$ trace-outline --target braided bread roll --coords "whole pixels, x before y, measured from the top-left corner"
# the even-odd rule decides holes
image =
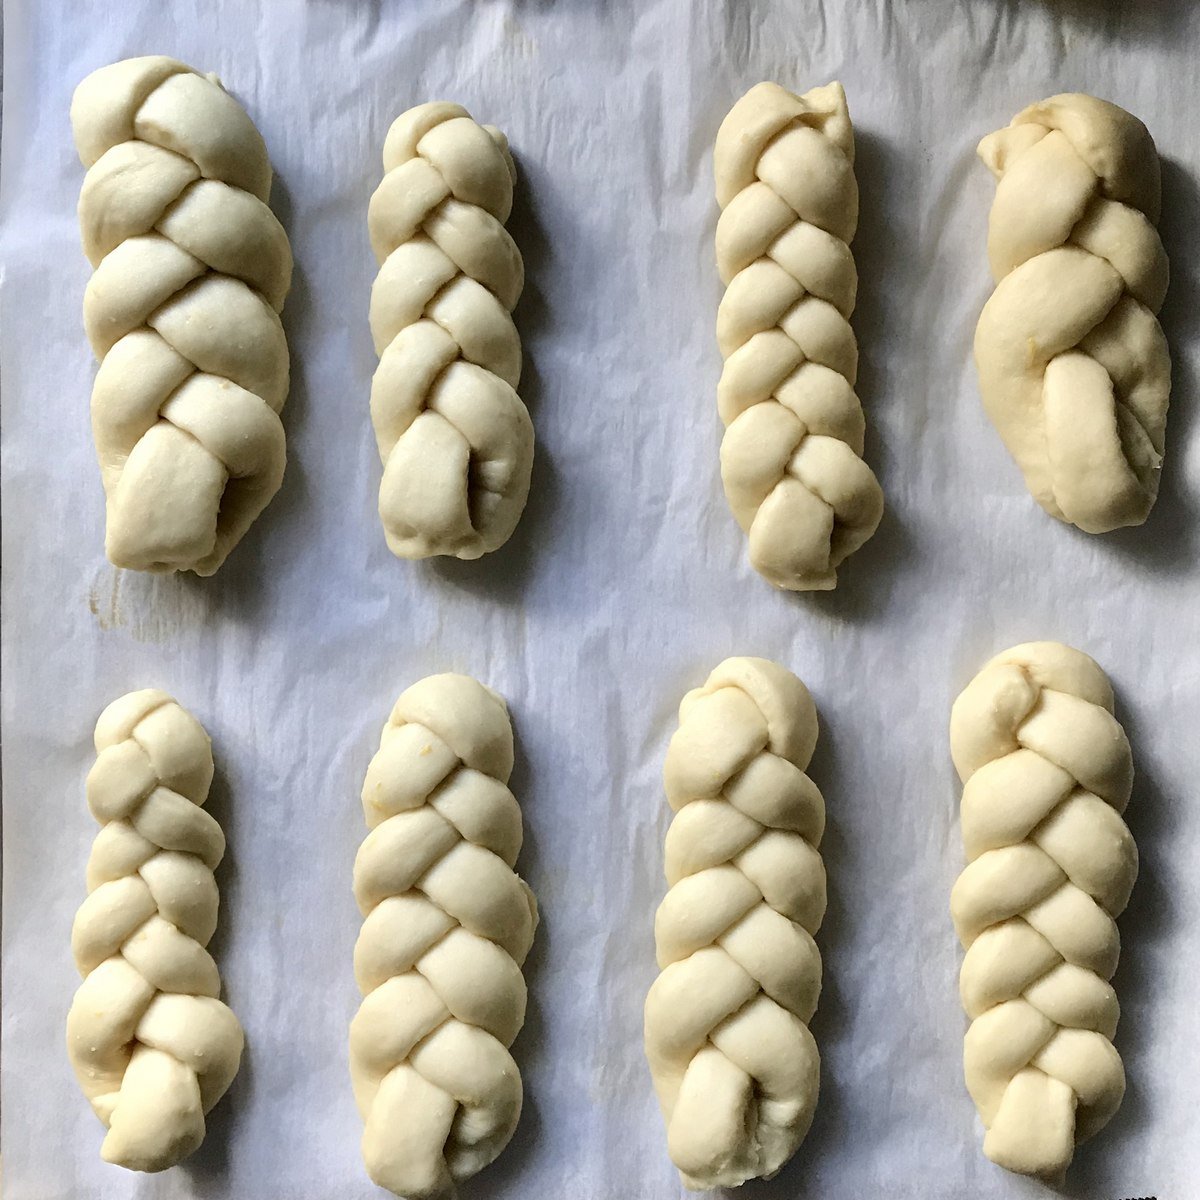
[[[816,1008],[821,982],[821,961],[814,937],[826,907],[825,871],[818,850],[826,819],[821,793],[804,772],[817,741],[817,715],[808,691],[797,677],[771,661],[731,657],[713,671],[703,687],[686,694],[680,706],[680,726],[670,742],[663,775],[667,797],[675,815],[666,837],[666,865],[669,890],[656,915],[655,934],[660,973],[645,1003],[645,1048],[667,1128],[669,1152],[687,1187],[698,1190],[740,1184],[747,1179],[773,1176],[792,1155],[809,1130],[819,1091],[819,1054],[807,1024]]]
[[[160,1171],[176,1164],[200,1146],[205,1134],[205,1115],[225,1093],[238,1070],[244,1037],[237,1018],[219,998],[219,970],[206,948],[217,923],[218,895],[213,873],[226,848],[220,825],[203,809],[214,771],[209,738],[197,720],[160,690],[130,692],[105,708],[95,728],[96,761],[87,778],[87,806],[102,827],[94,842],[87,870],[88,896],[78,911],[71,936],[75,961],[83,978],[67,1018],[67,1050],[81,1088],[108,1131],[100,1151],[104,1160],[133,1170]]]
[[[472,560],[503,545],[514,531],[529,494],[534,435],[528,412],[516,392],[521,370],[521,344],[510,314],[524,287],[522,256],[504,226],[512,206],[515,169],[505,136],[493,126],[479,126],[460,105],[434,101],[408,110],[392,123],[383,152],[385,175],[370,202],[368,220],[371,242],[380,267],[371,295],[370,322],[379,364],[372,382],[371,413],[383,469],[378,506],[389,548],[404,559],[446,554]]]
[[[372,1181],[410,1200],[453,1195],[455,1183],[474,1175],[500,1155],[516,1128],[522,1105],[522,1078],[508,1050],[525,1020],[526,988],[521,971],[537,925],[537,905],[529,888],[512,869],[522,842],[521,810],[506,784],[513,766],[512,730],[502,698],[467,676],[444,674],[422,679],[399,696],[366,775],[361,799],[369,831],[354,866],[354,891],[365,920],[355,948],[355,976],[364,998],[350,1029],[351,1076],[358,1106],[366,1124],[361,1150]]]
[[[1113,711],[1113,691],[1102,669],[1085,654],[1060,644],[1043,642],[1018,646],[990,660],[953,706],[950,731],[952,757],[963,782],[962,832],[969,863],[954,886],[950,907],[965,953],[960,979],[961,1000],[971,1020],[963,1054],[966,1083],[985,1126],[984,1153],[1009,1171],[1053,1177],[1066,1170],[1076,1144],[1100,1130],[1116,1112],[1126,1087],[1121,1059],[1111,1043],[1120,1010],[1110,981],[1117,964],[1120,938],[1114,921],[1126,905],[1137,871],[1137,850],[1122,817],[1134,778],[1129,743]]]
[[[865,419],[854,389],[859,353],[849,319],[856,301],[857,273],[849,246],[859,219],[853,133],[842,85],[835,82],[797,97],[773,82],[758,83],[736,103],[718,130],[714,154],[717,199],[722,209],[716,232],[717,261],[725,292],[718,311],[717,338],[725,361],[718,389],[719,414],[726,428],[721,447],[722,480],[729,505],[748,538],[751,564],[773,584],[791,590],[832,590],[837,566],[874,534],[883,512],[883,496],[871,469],[862,460]]]
[[[975,353],[984,405],[1038,503],[1051,515],[1093,534],[1143,523],[1156,500],[1172,374],[1167,344],[1157,318],[1168,284],[1168,262],[1156,227],[1160,206],[1160,165],[1153,140],[1144,125],[1121,107],[1084,95],[1066,93],[1033,105],[1018,114],[1009,127],[982,139],[978,153],[999,180],[989,222],[988,253],[997,287],[983,310],[976,330]]]
[[[290,286],[292,262],[287,236],[267,206],[272,174],[264,143],[246,113],[216,80],[167,57],[151,56],[126,60],[94,71],[77,87],[70,110],[76,145],[87,172],[78,206],[84,249],[95,270],[84,296],[84,327],[100,364],[92,395],[92,425],[107,501],[106,553],[113,564],[141,571],[214,573],[279,488],[285,465],[285,438],[279,415],[288,390],[288,351],[278,315]]]

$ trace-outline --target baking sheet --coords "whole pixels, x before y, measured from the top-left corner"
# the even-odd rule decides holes
[[[811,772],[828,799],[829,916],[819,938],[827,980],[813,1028],[823,1056],[822,1095],[811,1134],[791,1166],[751,1198],[1040,1197],[1047,1189],[989,1165],[961,1078],[957,954],[946,902],[962,860],[945,730],[950,700],[989,654],[1025,638],[1059,638],[1091,652],[1112,674],[1140,773],[1128,817],[1143,856],[1117,981],[1129,1095],[1103,1137],[1080,1151],[1066,1192],[1077,1197],[1196,1196],[1200,833],[1196,807],[1198,683],[1196,347],[1200,18],[1190,4],[901,0],[894,3],[356,3],[351,0],[75,0],[69,5],[6,0],[2,190],[4,955],[3,960],[3,1195],[11,1200],[209,1197],[370,1198],[346,1068],[346,1026],[358,1002],[350,961],[359,920],[350,889],[362,776],[394,697],[433,670],[466,670],[507,695],[514,715],[527,842],[519,865],[540,898],[543,920],[529,965],[530,1018],[516,1046],[527,1106],[514,1143],[463,1196],[651,1200],[679,1195],[641,1050],[641,1003],[653,975],[652,913],[663,891],[660,765],[680,696],[728,653],[766,654],[794,668],[813,689],[824,724]],[[114,570],[102,557],[102,495],[87,424],[92,362],[79,315],[87,275],[73,212],[81,178],[66,115],[73,84],[101,63],[155,51],[219,73],[260,126],[278,172],[272,202],[292,239],[298,272],[283,316],[293,354],[284,488],[216,578],[151,578]],[[1174,275],[1164,318],[1177,368],[1162,499],[1145,529],[1090,539],[1037,510],[981,411],[968,347],[988,287],[983,240],[993,185],[973,144],[1032,99],[1072,88],[1113,98],[1147,120],[1165,157],[1163,231]],[[890,505],[879,535],[848,563],[832,596],[776,594],[752,572],[719,488],[711,142],[734,98],[765,77],[799,90],[840,77],[856,124],[861,196],[859,333],[868,451]],[[364,219],[388,122],[406,106],[431,98],[456,99],[509,134],[522,176],[511,229],[526,258],[528,287],[516,315],[529,362],[522,385],[539,437],[531,501],[512,543],[478,563],[399,563],[386,551],[374,508],[379,472],[366,405],[374,358],[365,315],[374,269]],[[212,805],[228,836],[216,957],[249,1043],[241,1071],[194,1159],[158,1178],[135,1177],[98,1161],[101,1128],[77,1091],[64,1052],[63,1020],[76,984],[68,937],[95,828],[82,802],[93,721],[110,698],[146,685],[169,689],[212,733],[219,773]]]

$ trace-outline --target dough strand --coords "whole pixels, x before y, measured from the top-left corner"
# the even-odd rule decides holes
[[[219,825],[203,808],[214,772],[210,741],[200,724],[164,692],[148,690],[128,694],[106,707],[95,728],[96,761],[86,780],[88,807],[102,827],[93,844],[87,872],[88,896],[78,911],[71,934],[74,959],[83,978],[67,1018],[67,1051],[81,1088],[107,1130],[100,1153],[105,1161],[138,1171],[162,1171],[198,1149],[205,1135],[205,1115],[227,1090],[238,1070],[244,1037],[237,1018],[221,1000],[218,968],[206,948],[217,924],[218,894],[213,872],[224,855],[225,841]]]
[[[875,476],[862,459],[865,422],[855,390],[859,349],[849,321],[855,302],[858,275],[849,246],[859,220],[853,132],[842,85],[835,82],[797,97],[773,82],[758,83],[735,104],[718,131],[714,153],[717,198],[722,210],[716,233],[717,266],[726,289],[718,314],[717,337],[724,360],[717,401],[725,431],[721,448],[721,473],[726,497],[749,542],[750,561],[771,583],[789,590],[829,590],[836,586],[836,567],[874,534],[883,514],[883,497]]]
[[[997,287],[981,313],[975,336],[975,355],[984,406],[1039,504],[1051,515],[1092,534],[1144,523],[1157,497],[1172,373],[1168,348],[1157,317],[1168,285],[1168,262],[1156,227],[1160,206],[1160,164],[1153,140],[1142,122],[1118,106],[1081,94],[1063,94],[1032,105],[979,144],[979,155],[999,180],[989,222],[988,253]]]
[[[515,169],[505,136],[496,128],[477,124],[460,105],[433,101],[408,110],[393,122],[383,150],[384,177],[370,202],[367,225],[380,268],[371,295],[370,322],[379,364],[372,382],[371,413],[383,470],[378,506],[389,548],[396,556],[413,559],[441,555],[473,560],[504,545],[517,525],[529,492],[535,434],[527,410],[516,392],[521,372],[521,344],[510,314],[525,284],[522,256],[505,227],[512,206]]]
[[[826,908],[825,872],[818,850],[825,823],[824,798],[805,772],[817,740],[817,715],[808,691],[797,677],[771,661],[731,657],[716,668],[703,686],[685,695],[664,766],[665,791],[675,815],[666,838],[667,891],[654,925],[660,973],[645,1002],[645,1048],[667,1128],[668,1151],[688,1189],[737,1186],[748,1179],[773,1176],[795,1152],[811,1125],[819,1088],[819,1054],[808,1027],[821,987],[821,957],[814,941]]]
[[[278,314],[291,285],[292,259],[287,236],[267,205],[272,175],[263,140],[243,109],[216,80],[166,56],[127,59],[95,71],[77,86],[70,110],[76,145],[87,172],[78,204],[84,249],[94,268],[84,299],[84,322],[99,365],[92,394],[92,427],[106,498],[106,553],[113,565],[146,571],[214,574],[279,488],[287,459],[280,415],[288,389],[288,350]]]
[[[502,698],[467,676],[446,674],[428,677],[406,690],[396,703],[364,782],[361,802],[369,831],[354,862],[354,890],[364,921],[355,949],[355,974],[364,999],[350,1029],[350,1067],[356,1102],[365,1122],[362,1153],[372,1181],[409,1200],[453,1196],[456,1183],[471,1177],[498,1157],[516,1129],[522,1106],[522,1078],[508,1050],[525,1020],[526,990],[521,968],[531,946],[538,918],[534,895],[513,868],[523,838],[520,808],[506,785],[513,766],[513,737]]]
[[[965,1081],[987,1131],[982,1148],[989,1159],[1012,1171],[1054,1179],[1066,1171],[1077,1144],[1101,1129],[1118,1110],[1126,1086],[1122,1062],[1112,1043],[1120,1011],[1111,983],[1121,946],[1115,920],[1125,907],[1137,874],[1137,849],[1121,815],[1131,794],[1133,771],[1129,742],[1113,714],[1113,691],[1102,669],[1084,653],[1052,642],[1019,645],[990,660],[954,703],[950,729],[951,754],[963,785],[961,820],[968,865],[954,886],[950,909],[965,952],[960,978],[961,999],[971,1021],[964,1047]]]

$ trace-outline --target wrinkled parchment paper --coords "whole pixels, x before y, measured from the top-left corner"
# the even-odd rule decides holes
[[[658,1200],[679,1195],[641,1049],[641,1001],[653,976],[652,913],[663,891],[660,766],[680,695],[732,652],[772,656],[807,680],[822,712],[822,738],[811,772],[828,799],[829,916],[819,938],[827,978],[813,1029],[823,1057],[821,1101],[809,1140],[777,1180],[745,1189],[747,1200],[1039,1197],[1048,1191],[988,1164],[961,1077],[958,959],[946,899],[962,861],[945,727],[951,699],[990,654],[1025,638],[1059,638],[1091,652],[1112,674],[1140,773],[1128,817],[1143,856],[1117,979],[1129,1095],[1104,1135],[1079,1153],[1066,1192],[1090,1200],[1199,1195],[1200,822],[1195,791],[1200,723],[1196,229],[1200,219],[1200,16],[1187,4],[962,0],[583,3],[303,0],[9,0],[5,5],[2,254],[4,652],[3,1193],[8,1200],[211,1197],[299,1200],[383,1196],[364,1177],[346,1062],[346,1026],[357,1004],[350,954],[360,921],[349,889],[363,773],[395,695],[434,670],[468,671],[507,695],[514,715],[527,839],[520,866],[541,900],[543,920],[529,965],[530,1018],[514,1049],[525,1078],[526,1113],[506,1154],[462,1191],[467,1200]],[[67,123],[71,88],[96,65],[158,51],[219,74],[260,126],[278,172],[272,202],[292,239],[298,272],[283,316],[293,354],[284,488],[215,579],[116,572],[102,557],[102,496],[87,423],[92,364],[79,314],[88,268],[79,247],[74,206],[82,177]],[[988,287],[983,238],[993,185],[973,146],[1028,101],[1075,88],[1112,98],[1146,119],[1164,155],[1164,232],[1174,276],[1165,317],[1177,378],[1161,500],[1144,529],[1089,538],[1042,515],[982,414],[968,348]],[[890,505],[880,532],[846,567],[832,596],[777,594],[752,572],[719,488],[711,147],[720,120],[742,90],[766,77],[799,90],[840,77],[856,124],[861,193],[859,334],[868,448]],[[510,545],[478,562],[399,563],[386,550],[374,507],[380,473],[366,407],[374,356],[365,318],[374,265],[364,219],[387,126],[404,107],[431,98],[457,99],[510,136],[522,179],[512,224],[529,276],[517,317],[529,363],[521,385],[539,436],[531,502]],[[101,1128],[76,1089],[64,1052],[63,1020],[76,982],[68,941],[94,827],[82,800],[94,720],[110,698],[146,685],[169,689],[212,733],[219,772],[212,805],[228,836],[216,957],[249,1041],[242,1069],[194,1159],[158,1178],[139,1178],[98,1161]]]

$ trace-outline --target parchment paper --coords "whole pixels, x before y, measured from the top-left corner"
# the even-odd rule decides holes
[[[382,1196],[364,1176],[346,1062],[346,1026],[358,1003],[350,962],[359,919],[350,891],[362,776],[395,695],[430,671],[466,670],[507,695],[514,715],[527,839],[520,863],[544,917],[529,965],[530,1018],[514,1049],[524,1075],[526,1112],[508,1152],[463,1191],[465,1198],[652,1200],[679,1195],[641,1048],[641,1002],[654,973],[652,933],[667,816],[658,775],[680,696],[732,652],[772,656],[806,679],[822,711],[822,738],[811,772],[828,799],[829,916],[820,935],[826,982],[813,1029],[823,1057],[821,1101],[809,1140],[778,1180],[745,1189],[749,1200],[1039,1197],[1047,1190],[989,1165],[962,1081],[958,953],[946,906],[962,858],[945,728],[951,699],[990,654],[1026,638],[1058,638],[1091,652],[1112,674],[1140,773],[1128,817],[1143,856],[1117,979],[1129,1091],[1117,1119],[1076,1158],[1068,1195],[1182,1200],[1200,1194],[1198,983],[1200,979],[1198,753],[1196,344],[1200,17],[1192,5],[920,0],[855,3],[374,3],[286,0],[6,0],[2,236],[4,746],[3,1195],[11,1200],[218,1197],[312,1200]],[[298,269],[284,319],[293,355],[284,489],[215,579],[114,572],[102,556],[102,495],[87,422],[92,363],[79,317],[87,271],[74,210],[82,175],[67,122],[71,88],[94,66],[153,51],[218,72],[262,130],[278,173],[272,203],[291,236]],[[1164,319],[1177,367],[1162,498],[1145,528],[1096,539],[1057,524],[1037,509],[981,410],[969,350],[975,318],[990,289],[983,243],[993,185],[973,146],[1030,100],[1074,88],[1113,98],[1147,121],[1165,158],[1163,230],[1174,276]],[[845,567],[835,594],[804,598],[775,592],[753,573],[719,487],[711,143],[732,101],[763,77],[799,90],[840,77],[856,124],[861,193],[859,334],[868,450],[890,505],[879,535]],[[366,406],[374,358],[365,315],[374,268],[364,220],[388,123],[410,104],[452,98],[509,134],[522,178],[512,225],[529,277],[517,317],[528,359],[522,385],[539,437],[531,500],[512,543],[475,564],[397,562],[386,550],[374,507],[380,473]],[[216,957],[249,1041],[241,1071],[192,1161],[155,1179],[100,1163],[101,1127],[76,1089],[64,1051],[64,1018],[76,983],[68,937],[95,828],[82,799],[95,716],[117,694],[146,685],[169,689],[211,732],[220,773],[211,806],[228,836]]]

